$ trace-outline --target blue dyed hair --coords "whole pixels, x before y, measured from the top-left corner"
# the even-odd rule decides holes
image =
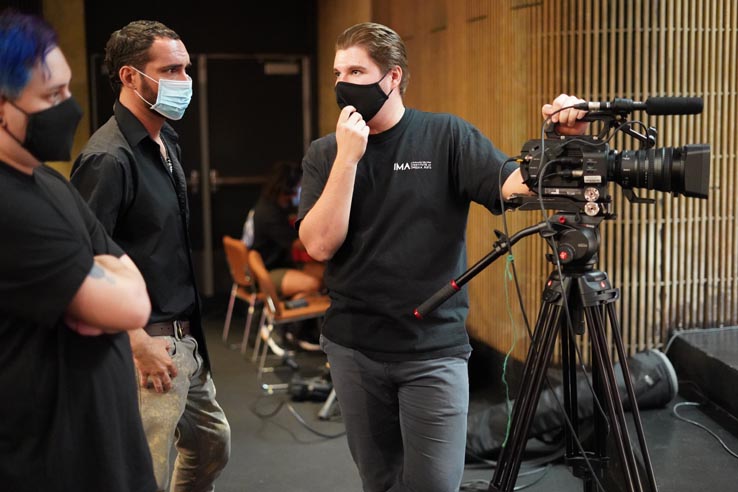
[[[34,15],[23,14],[13,10],[6,10],[0,14],[0,95],[12,100],[17,98],[30,80],[32,70],[37,63],[44,60],[49,51],[58,45],[57,35],[53,28],[43,19]]]

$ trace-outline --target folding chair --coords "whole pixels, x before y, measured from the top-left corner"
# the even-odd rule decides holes
[[[257,290],[248,266],[248,248],[243,242],[227,235],[223,235],[223,245],[230,272],[233,282],[222,335],[223,342],[227,343],[233,311],[236,298],[248,303],[248,309],[241,346],[241,354],[246,353],[253,316],[256,306],[264,301],[265,296]]]
[[[290,323],[322,317],[330,306],[330,301],[327,295],[316,295],[305,297],[306,306],[289,309],[285,306],[285,302],[280,298],[259,252],[251,250],[248,256],[249,267],[257,282],[260,290],[265,296],[263,312],[265,316],[260,324],[257,340],[261,338],[261,333],[265,332],[266,339],[262,345],[257,376],[257,382],[265,392],[271,393],[277,390],[288,390],[288,383],[278,383],[268,384],[263,382],[263,374],[269,372],[274,372],[277,367],[266,367],[266,360],[269,349],[269,342],[272,337],[275,327]]]

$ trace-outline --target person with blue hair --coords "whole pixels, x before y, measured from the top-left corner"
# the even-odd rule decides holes
[[[0,13],[0,232],[3,238],[0,249],[0,386],[10,402],[0,406],[0,481],[3,489],[16,492],[63,491],[151,492],[156,489],[153,468],[138,409],[133,357],[126,332],[146,324],[151,307],[143,278],[130,258],[114,243],[67,179],[42,163],[68,159],[81,112],[69,89],[71,70],[57,42],[56,32],[41,18],[7,10]]]

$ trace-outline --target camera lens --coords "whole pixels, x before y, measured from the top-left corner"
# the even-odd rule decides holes
[[[611,153],[610,178],[624,188],[642,188],[674,193],[692,197],[707,198],[709,185],[710,146],[705,144],[693,144],[680,147],[669,147],[640,150],[626,150],[619,154]]]

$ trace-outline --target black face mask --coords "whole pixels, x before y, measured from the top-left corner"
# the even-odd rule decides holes
[[[61,103],[50,108],[29,114],[14,104],[16,108],[28,117],[25,140],[21,145],[40,161],[66,161],[70,159],[75,132],[83,114],[82,110],[74,98],[70,97]]]
[[[378,82],[371,84],[356,84],[345,82],[338,82],[335,87],[337,103],[341,109],[348,105],[354,106],[365,122],[369,122],[380,110],[389,97],[389,94],[385,94],[379,84],[389,72],[387,72]]]

